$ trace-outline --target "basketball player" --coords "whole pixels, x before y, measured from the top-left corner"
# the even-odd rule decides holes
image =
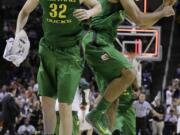
[[[127,88],[129,89],[123,91],[123,92],[115,104],[117,106],[113,106],[117,108],[113,109],[112,107],[107,111],[107,115],[109,119],[109,128],[113,131],[115,131],[112,133],[123,135],[136,135],[136,126],[135,119],[136,119],[134,107],[133,109],[132,105],[133,101],[138,98],[140,93],[140,89],[134,90],[133,91],[132,87]],[[136,54],[131,52],[128,52],[128,59],[133,66],[137,73],[136,77],[137,81],[136,82],[138,87],[140,88],[141,86],[141,77],[140,71],[141,73],[141,66],[140,68],[139,63],[136,59]],[[114,111],[117,109],[117,112]]]
[[[133,94],[133,90],[130,88],[127,89],[127,90],[123,92],[119,99],[119,102],[116,116],[115,123],[113,128],[113,132],[114,131],[118,130],[123,135],[136,135],[136,131],[135,120],[136,116],[135,118],[135,112],[132,106],[133,98],[134,98]]]
[[[95,0],[31,0],[27,0],[25,4],[19,13],[17,21],[16,34],[23,29],[26,23],[31,12],[40,4],[43,10],[43,15],[42,20],[44,35],[40,41],[39,50],[40,60],[41,60],[37,78],[39,86],[39,93],[41,97],[42,105],[43,118],[44,128],[44,134],[53,134],[56,126],[56,114],[54,109],[56,98],[58,98],[60,108],[60,114],[61,118],[60,125],[60,135],[72,135],[72,117],[71,104],[73,100],[76,89],[78,86],[83,66],[82,60],[80,56],[80,51],[79,44],[81,32],[81,23],[79,22],[87,19],[95,15],[101,11],[101,5]],[[83,3],[89,7],[92,8],[88,10],[82,9],[78,9],[81,3]],[[73,11],[76,15],[76,19],[73,15]]]
[[[126,15],[139,26],[144,27],[152,26],[155,23],[160,19],[164,17],[168,17],[174,15],[175,13],[172,6],[167,6],[162,5],[159,9],[152,13],[146,13],[141,12],[133,0],[98,0],[102,3],[103,10],[101,14],[93,18],[92,19],[90,28],[92,29],[84,36],[83,40],[83,44],[86,56],[85,56],[89,65],[91,66],[95,74],[97,83],[100,91],[102,94],[102,98],[95,108],[88,114],[86,118],[89,123],[91,123],[99,134],[108,135],[112,134],[108,127],[107,120],[105,114],[114,101],[122,94],[123,90],[125,90],[131,85],[135,82],[136,74],[132,66],[128,61],[119,51],[114,48],[113,42],[115,41],[116,33],[116,29],[119,23],[123,21]]]

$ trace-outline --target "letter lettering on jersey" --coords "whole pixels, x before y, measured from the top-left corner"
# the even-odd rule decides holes
[[[61,24],[72,23],[72,20],[71,19],[63,20],[59,20],[51,19],[47,18],[47,22],[55,24]]]

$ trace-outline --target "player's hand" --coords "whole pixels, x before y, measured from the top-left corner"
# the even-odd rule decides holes
[[[86,20],[90,18],[90,15],[89,10],[83,9],[76,9],[73,13],[74,18],[75,17],[80,21]]]
[[[28,54],[30,46],[30,42],[26,33],[24,30],[23,30],[18,33],[17,34],[15,38],[16,39],[12,38],[8,39],[7,42],[4,52],[3,57],[5,59],[8,61],[12,62],[14,65],[18,67],[26,58]]]
[[[161,120],[163,119],[163,114],[158,113],[157,117]]]
[[[163,16],[165,17],[169,17],[175,15],[175,12],[172,6],[165,6],[163,9]]]
[[[165,6],[169,6],[167,5],[172,6],[176,3],[176,0],[163,0],[164,7]]]

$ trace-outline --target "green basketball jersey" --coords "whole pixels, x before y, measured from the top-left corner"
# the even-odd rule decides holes
[[[112,37],[110,38],[114,38],[115,37],[117,32],[116,31],[118,24],[122,22],[124,20],[125,16],[124,10],[123,9],[120,3],[111,3],[107,0],[99,0],[99,2],[100,2],[102,6],[102,10],[101,14],[100,14],[97,16],[92,18],[91,24],[90,28],[96,31],[101,32],[103,33],[101,34],[109,34],[107,35]]]
[[[79,38],[79,35],[81,31],[81,24],[73,15],[74,10],[79,8],[80,6],[80,1],[78,0],[39,0],[43,10],[43,22],[42,20],[43,29],[44,33],[43,42],[47,43],[56,47],[60,47],[73,46]]]

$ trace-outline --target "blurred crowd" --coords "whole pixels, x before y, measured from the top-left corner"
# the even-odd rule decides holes
[[[7,73],[7,79],[6,83],[0,86],[0,121],[5,118],[2,118],[3,107],[2,102],[5,97],[10,94],[14,98],[14,102],[17,104],[19,112],[18,114],[14,116],[14,120],[11,118],[9,122],[13,124],[14,129],[14,133],[18,133],[18,135],[43,134],[43,129],[42,116],[40,102],[38,95],[38,86],[33,76],[32,66],[24,66],[27,64],[23,64],[23,66],[19,68],[15,68],[12,64],[10,69],[6,71]],[[172,80],[164,92],[165,93],[159,92],[153,101],[151,102],[145,98],[147,94],[144,94],[145,90],[143,90],[139,97],[134,102],[138,101],[139,103],[141,102],[142,106],[146,101],[150,107],[146,107],[146,109],[138,109],[145,112],[143,116],[137,116],[140,114],[136,114],[137,125],[137,132],[141,133],[141,135],[157,135],[153,132],[162,132],[158,135],[180,135],[176,134],[178,129],[177,127],[178,120],[180,117],[180,78],[176,78]],[[89,108],[93,108],[96,98],[98,95],[98,89],[93,76],[89,81],[89,87],[90,91],[89,96]],[[145,118],[145,122],[146,123],[142,124],[147,126],[141,128],[142,123],[138,123],[138,118]],[[151,109],[155,110],[159,114],[163,116],[159,118],[155,116],[151,113]],[[158,126],[153,127],[155,122],[162,123],[158,130],[157,128]],[[2,130],[3,125],[0,123],[0,129]],[[178,66],[177,71],[180,70]],[[142,78],[142,80],[146,78]],[[177,74],[178,77],[178,71]],[[147,75],[147,70],[146,73]],[[7,134],[8,135],[8,131]]]
[[[143,92],[140,94],[138,99],[133,102],[133,107],[135,108],[136,116],[136,131],[137,135],[140,133],[140,135],[180,135],[180,82],[179,78],[173,78],[168,87],[163,91],[159,91],[156,96],[155,96],[153,101],[150,101],[146,99],[146,94]]]
[[[14,77],[10,82],[10,83],[2,85],[0,89],[0,98],[1,112],[8,115],[6,116],[3,115],[3,119],[4,123],[7,119],[7,124],[11,123],[15,129],[11,132],[16,132],[21,135],[22,134],[23,135],[27,132],[29,132],[28,134],[42,133],[43,127],[42,120],[42,116],[40,103],[39,98],[37,95],[37,89],[38,91],[37,85],[34,80],[26,78],[27,79],[24,83],[21,79]],[[7,100],[8,101],[5,100],[8,95],[12,95],[12,96],[14,99],[15,104],[18,106],[19,113],[13,117],[12,113],[11,114],[7,114],[9,111],[12,112],[17,111],[16,110],[12,103]]]

